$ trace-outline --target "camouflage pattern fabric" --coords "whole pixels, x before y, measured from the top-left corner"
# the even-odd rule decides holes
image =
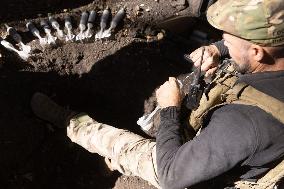
[[[160,188],[158,181],[157,174],[156,151],[156,144],[153,140],[147,139],[123,129],[118,129],[109,125],[97,122],[84,113],[82,113],[70,119],[70,123],[67,129],[67,136],[74,142],[85,148],[87,150],[92,153],[97,153],[106,158],[106,162],[110,169],[118,171],[125,175],[134,176],[138,176],[154,185],[155,187]]]
[[[284,0],[218,0],[216,3],[209,7],[207,14],[207,18],[210,24],[214,27],[241,38],[243,38],[253,43],[265,46],[278,46],[284,44]]]

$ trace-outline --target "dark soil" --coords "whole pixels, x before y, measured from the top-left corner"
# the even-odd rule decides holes
[[[32,94],[38,91],[45,93],[60,105],[80,112],[84,111],[98,121],[112,125],[119,128],[125,128],[146,137],[135,121],[144,114],[144,103],[152,94],[155,88],[162,84],[170,76],[176,76],[191,71],[191,65],[183,59],[183,55],[204,44],[208,43],[208,40],[202,41],[191,38],[191,31],[198,29],[207,34],[209,39],[218,37],[213,29],[208,27],[202,19],[190,19],[188,26],[182,26],[179,31],[187,31],[187,33],[172,33],[178,28],[167,28],[171,31],[163,31],[157,27],[166,18],[171,17],[181,10],[180,6],[176,8],[171,7],[166,0],[139,0],[79,1],[65,1],[59,0],[47,1],[39,0],[35,1],[12,0],[1,2],[0,19],[1,25],[0,32],[2,37],[6,38],[4,23],[14,26],[22,36],[25,42],[33,47],[33,53],[27,62],[23,61],[15,54],[0,47],[1,56],[0,61],[0,148],[1,152],[0,161],[0,188],[62,188],[75,189],[92,188],[154,188],[139,178],[122,176],[117,172],[109,172],[100,156],[88,152],[69,140],[64,129],[58,129],[48,123],[37,118],[32,112],[29,104]],[[77,32],[78,21],[82,11],[96,9],[100,13],[107,4],[114,14],[122,5],[127,5],[127,15],[124,22],[120,24],[112,37],[106,40],[97,40],[93,38],[80,42],[59,42],[56,46],[43,49],[35,38],[25,28],[26,21],[23,19],[32,19],[39,26],[40,19],[46,17],[48,12],[54,15],[63,27],[63,19],[66,14],[71,14]],[[136,6],[144,4],[143,10],[137,17]],[[164,32],[163,38],[158,40],[156,35],[160,32]],[[10,36],[7,36],[7,40],[13,43]],[[99,25],[98,18],[95,26]]]

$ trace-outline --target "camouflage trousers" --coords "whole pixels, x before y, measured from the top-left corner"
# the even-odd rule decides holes
[[[67,128],[67,134],[71,141],[76,143],[83,147],[91,153],[97,153],[106,158],[107,165],[113,170],[117,170],[123,174],[131,176],[138,176],[154,185],[155,187],[160,188],[158,181],[157,175],[156,152],[156,142],[150,139],[146,139],[129,131],[121,129],[118,129],[107,124],[99,123],[91,118],[87,115],[82,113],[72,118],[68,127]]]

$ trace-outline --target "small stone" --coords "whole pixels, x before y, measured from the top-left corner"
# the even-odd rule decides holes
[[[137,6],[136,5],[134,9],[136,10],[134,11],[140,11],[141,9],[142,8],[138,5]]]
[[[146,12],[149,12],[150,10],[150,8],[145,9]]]
[[[140,11],[138,11],[134,14],[136,14],[136,16],[142,16],[144,14]]]
[[[140,4],[140,7],[144,7],[146,5],[144,4]]]
[[[141,16],[143,13],[142,14],[143,10],[140,6],[137,5],[135,8],[135,15],[137,16]]]
[[[164,37],[164,33],[163,32],[159,32],[157,35],[157,39],[160,40],[162,40]]]

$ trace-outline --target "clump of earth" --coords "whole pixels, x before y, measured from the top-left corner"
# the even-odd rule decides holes
[[[79,1],[64,1],[60,0],[48,1],[39,0],[33,1],[10,0],[2,2],[1,6],[8,8],[0,11],[1,24],[0,29],[1,37],[15,44],[9,35],[7,36],[4,24],[15,27],[23,38],[24,43],[32,46],[32,54],[26,62],[13,53],[0,46],[0,105],[1,109],[0,118],[0,146],[1,150],[0,165],[0,183],[3,188],[114,188],[118,189],[127,188],[155,188],[137,177],[122,176],[117,172],[110,172],[106,167],[102,158],[98,155],[90,153],[73,143],[67,138],[65,129],[59,129],[35,116],[32,112],[30,106],[30,100],[33,93],[41,92],[46,94],[59,104],[67,108],[80,112],[85,112],[98,121],[106,123],[119,128],[127,129],[147,137],[136,123],[137,119],[144,114],[144,102],[151,98],[154,90],[171,76],[177,76],[191,71],[191,66],[184,58],[184,53],[189,53],[196,48],[209,43],[219,37],[213,29],[208,26],[204,19],[183,18],[179,28],[169,27],[162,22],[171,17],[183,14],[184,6],[179,4],[171,4],[165,0],[153,0]],[[101,40],[91,39],[73,42],[58,41],[56,45],[42,48],[37,39],[24,27],[28,20],[32,20],[44,36],[39,24],[41,19],[47,18],[48,14],[54,16],[63,28],[65,15],[71,15],[74,33],[78,33],[78,24],[82,12],[96,10],[99,14],[95,22],[94,32],[99,31],[99,17],[106,6],[110,7],[113,16],[122,6],[126,6],[126,16],[116,29],[110,38]],[[194,30],[207,35],[207,40],[197,40],[191,36]]]

